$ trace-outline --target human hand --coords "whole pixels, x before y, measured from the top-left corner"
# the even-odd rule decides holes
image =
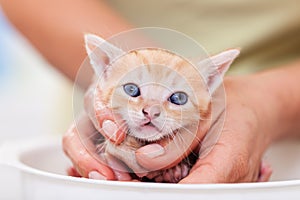
[[[73,162],[73,167],[67,170],[69,175],[77,177],[86,177],[94,179],[127,181],[131,180],[131,176],[129,174],[125,165],[117,159],[112,156],[108,155],[103,151],[104,145],[103,141],[108,140],[115,145],[119,145],[125,138],[125,132],[115,124],[112,120],[116,121],[118,117],[113,115],[110,110],[98,101],[95,109],[94,97],[98,99],[100,94],[94,95],[96,90],[92,85],[85,95],[85,113],[80,116],[74,123],[64,136],[63,139],[63,148],[66,154]],[[96,142],[101,141],[103,142]]]
[[[129,174],[125,165],[117,159],[112,156],[108,155],[101,151],[102,143],[94,145],[95,141],[99,140],[103,140],[103,136],[95,129],[90,119],[85,115],[81,115],[79,119],[72,125],[63,138],[63,148],[66,154],[71,160],[74,166],[68,169],[68,175],[78,177],[84,177],[93,179],[104,180],[113,180],[128,181],[133,180]]]
[[[126,132],[124,131],[127,127],[118,126],[121,124],[125,124],[123,122],[117,114],[113,113],[111,109],[110,109],[102,102],[101,95],[101,91],[97,86],[93,85],[91,85],[84,97],[84,105],[85,111],[93,124],[96,130],[101,134],[107,139],[111,141],[113,143],[117,145],[124,141],[124,140],[126,136]]]
[[[227,79],[225,83],[227,95],[226,114],[225,122],[220,137],[214,145],[211,151],[207,156],[199,158],[187,177],[183,179],[180,183],[220,183],[243,182],[247,182],[266,181],[270,178],[272,171],[268,165],[262,161],[262,157],[265,150],[270,143],[270,139],[268,135],[267,125],[263,123],[263,116],[259,109],[259,102],[262,100],[257,93],[257,88],[251,88],[251,81],[239,78]],[[169,162],[169,153],[167,152],[156,157],[148,157],[146,152],[152,149],[146,146],[138,150],[137,159],[144,168],[151,168],[157,164],[163,164]],[[152,151],[156,148],[157,150],[162,147],[153,146]],[[177,148],[173,148],[173,155],[175,152]],[[211,146],[208,144],[201,144],[203,145]],[[203,143],[208,142],[204,140]]]
[[[200,157],[197,162],[191,170],[189,175],[180,182],[183,183],[222,183],[245,182],[259,182],[268,181],[272,173],[271,167],[262,161],[262,156],[271,141],[270,137],[268,134],[268,125],[264,123],[262,109],[260,107],[260,101],[263,101],[259,93],[258,88],[251,88],[251,80],[244,79],[243,78],[233,78],[225,80],[225,85],[227,98],[226,109],[226,116],[223,130],[219,139],[209,154],[203,158]]]
[[[139,175],[144,174],[141,176],[147,175],[145,172],[141,173],[141,171],[155,172],[148,175],[150,176],[155,175],[161,167],[167,168],[175,163],[179,163],[193,148],[188,148],[184,151],[176,152],[174,155],[172,149],[179,147],[175,145],[186,146],[187,140],[194,140],[194,137],[188,132],[183,132],[180,135],[185,137],[185,141],[179,139],[176,143],[172,143],[168,148],[164,146],[165,140],[160,141],[160,144],[157,144],[158,147],[161,147],[160,152],[151,151],[152,145],[145,145],[151,148],[147,150],[146,149],[147,155],[151,155],[159,153],[164,153],[168,154],[169,162],[164,165],[157,164],[153,164],[150,169],[141,170],[140,165],[136,163],[135,153],[131,152],[133,143],[131,142],[127,149],[125,144],[127,140],[125,131],[123,131],[122,127],[120,128],[119,124],[122,123],[118,116],[113,114],[111,110],[104,106],[101,100],[101,92],[92,86],[85,96],[85,110],[90,120],[90,126],[94,127],[93,131],[97,134],[105,137],[109,141],[107,144],[111,149],[115,145],[119,145],[118,149],[123,151],[123,157],[127,159],[121,161],[106,153],[102,158],[101,164],[107,165],[115,174],[115,180],[130,180],[129,175],[127,172],[126,167],[121,164],[125,163]],[[90,154],[99,156],[99,152],[95,148],[95,144],[91,144],[93,139],[92,139],[90,134],[86,134],[87,129],[83,127],[77,134],[77,140],[81,140],[81,143],[77,144],[76,149],[66,140],[64,147],[66,152],[68,150],[72,152],[72,148],[76,152],[79,149],[88,149]],[[78,168],[78,162],[81,162],[81,157],[76,154],[67,154],[73,161],[75,168]],[[78,171],[89,171],[90,166],[88,162],[85,162]],[[80,172],[78,174],[76,170],[71,169],[69,175],[82,176]],[[81,144],[86,138],[90,139],[88,144]],[[197,146],[199,140],[195,140],[191,146]],[[129,157],[133,157],[131,161],[127,164]],[[78,122],[80,125],[80,120],[78,120],[76,125],[78,130]],[[94,161],[98,162],[95,157],[91,157]],[[175,171],[178,171],[178,169],[174,167]],[[102,148],[101,143],[98,147]],[[99,168],[100,172],[103,168]],[[124,155],[126,152],[127,156]]]
[[[226,118],[224,128],[219,139],[210,153],[205,157],[200,157],[195,165],[191,170],[189,175],[180,183],[203,183],[238,182],[261,181],[267,181],[271,175],[271,171],[268,166],[261,162],[262,156],[270,141],[269,137],[266,134],[265,128],[262,123],[261,117],[257,111],[256,105],[258,105],[256,95],[251,93],[253,90],[247,88],[249,86],[247,81],[243,81],[239,80],[227,81],[226,86],[227,93]],[[136,159],[145,169],[155,170],[162,165],[175,161],[173,155],[179,155],[176,151],[177,147],[172,148],[172,142],[170,143],[163,143],[152,145],[147,145],[137,150]],[[107,128],[104,135],[109,138],[113,138],[114,128]],[[97,120],[104,122],[103,118],[110,119],[109,115],[98,115],[103,117]],[[117,127],[111,119],[106,125],[113,123],[113,126]],[[156,152],[154,157],[152,152]],[[151,155],[149,158],[147,155]],[[171,148],[166,148],[167,146]]]
[[[77,124],[73,124],[66,133],[63,137],[63,148],[65,153],[71,160],[74,166],[68,170],[68,174],[72,176],[79,176],[89,178],[109,180],[115,179],[115,176],[112,170],[106,165],[104,160],[101,162],[94,157],[90,153],[84,145],[88,145],[91,147],[90,151],[96,151],[93,144],[92,145],[92,140],[85,140],[85,144],[81,143],[83,142],[81,137],[83,134],[87,136],[93,136],[96,131],[94,127],[91,122],[86,115],[85,115],[78,119]],[[80,130],[82,135],[78,135]]]

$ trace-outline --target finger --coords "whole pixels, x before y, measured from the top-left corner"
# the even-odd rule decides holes
[[[200,163],[202,164],[198,164],[197,168],[191,171],[190,171],[189,175],[180,181],[179,183],[190,184],[210,183],[225,183],[226,181],[225,176],[221,174],[215,166],[214,166],[210,163]]]
[[[126,133],[125,129],[124,127],[120,127],[119,128],[118,123],[115,122],[121,121],[119,116],[113,113],[112,113],[111,109],[107,108],[102,102],[101,97],[101,92],[99,88],[95,88],[91,87],[86,93],[84,100],[85,100],[84,104],[85,110],[95,127],[104,137],[108,139],[112,142],[118,144],[120,144],[125,139]]]
[[[117,124],[110,120],[104,120],[102,124],[102,130],[101,132],[103,136],[104,136],[112,142],[116,144],[119,144],[123,142],[125,138],[126,134],[125,133],[122,129],[118,129]]]
[[[123,142],[126,136],[126,132],[124,127],[120,126],[119,128],[118,123],[115,122],[121,121],[119,117],[117,115],[113,115],[113,114],[110,109],[106,108],[102,108],[101,110],[96,110],[95,114],[96,116],[96,120],[98,124],[98,130],[101,134],[112,142],[116,144],[119,144]]]
[[[68,177],[69,176],[78,177],[82,177],[81,176],[76,170],[74,167],[69,167],[67,170]]]
[[[131,176],[130,176],[126,165],[119,160],[109,154],[106,154],[106,160],[109,165],[114,172],[116,179],[120,181],[128,181],[132,180]]]
[[[222,147],[226,145],[217,144],[211,152],[204,158],[198,160],[191,170],[187,177],[180,181],[180,183],[193,183],[191,184],[200,183],[227,183],[248,182],[252,182],[258,180],[253,177],[257,177],[258,173],[257,171],[258,165],[254,164],[257,162],[249,162],[249,156],[237,152],[227,148]]]
[[[219,142],[206,157],[199,159],[190,171],[189,175],[187,177],[180,181],[180,183],[226,183],[237,182],[246,176],[246,162],[243,161],[245,160],[243,157],[237,156],[233,153],[231,149],[225,148],[227,147]]]
[[[88,177],[89,179],[102,180],[106,180],[106,176],[105,178],[103,175],[96,171],[91,171],[90,173],[89,171]]]
[[[75,125],[73,125],[66,134],[63,138],[63,148],[66,154],[71,160],[77,172],[83,177],[89,177],[89,172],[93,171],[97,171],[99,173],[108,180],[113,180],[115,179],[113,171],[102,161],[98,160],[90,155],[89,153],[83,145],[78,135],[77,129],[76,129]]]
[[[261,165],[261,167],[258,180],[256,181],[259,182],[265,182],[269,181],[269,180],[271,176],[273,171],[272,170],[271,165],[270,165],[264,161],[263,161]]]

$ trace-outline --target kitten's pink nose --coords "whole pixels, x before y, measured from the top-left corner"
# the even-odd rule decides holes
[[[142,110],[142,111],[145,117],[149,118],[151,120],[156,118],[160,116],[161,112],[161,106],[156,104],[157,105],[145,106]]]

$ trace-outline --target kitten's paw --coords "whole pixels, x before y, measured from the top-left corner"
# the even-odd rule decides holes
[[[155,182],[174,183],[178,183],[179,181],[187,176],[191,168],[191,165],[187,162],[185,160],[183,161],[177,165],[169,169],[152,172],[147,175],[147,178],[154,181]]]

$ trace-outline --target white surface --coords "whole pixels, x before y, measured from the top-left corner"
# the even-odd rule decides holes
[[[132,200],[139,199],[147,200],[160,199],[203,199],[207,200],[214,199],[270,199],[274,200],[279,199],[299,199],[300,195],[300,161],[298,158],[300,151],[300,141],[289,141],[276,146],[269,150],[267,157],[274,169],[273,182],[263,183],[229,184],[213,184],[191,185],[166,184],[105,181],[99,181],[65,176],[65,170],[70,163],[61,150],[60,139],[45,138],[41,140],[31,140],[7,143],[0,150],[0,159],[4,162],[6,167],[15,176],[2,180],[0,190],[1,198],[6,200],[11,199],[17,200],[22,199],[30,200],[41,199],[45,200],[50,199],[62,199],[66,200],[87,199],[91,200],[95,199],[128,199]]]

